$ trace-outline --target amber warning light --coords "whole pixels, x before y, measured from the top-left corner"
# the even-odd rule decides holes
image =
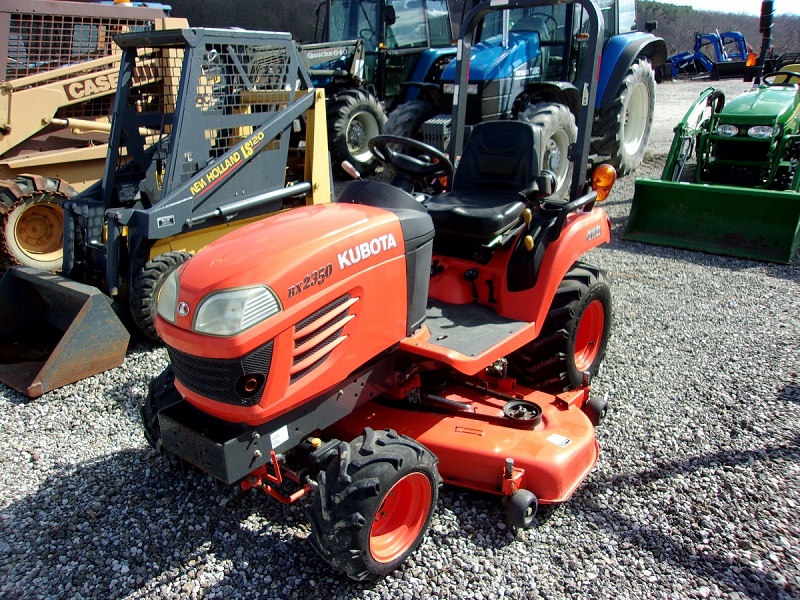
[[[597,202],[603,202],[608,196],[616,179],[616,171],[613,166],[607,164],[603,164],[594,169],[592,176],[592,189],[597,192]]]

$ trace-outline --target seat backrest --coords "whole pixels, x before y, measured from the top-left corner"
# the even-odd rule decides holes
[[[535,147],[535,131],[532,125],[523,121],[504,120],[482,122],[473,128],[453,177],[453,191],[471,191],[500,190],[521,192],[525,193],[532,185],[539,168]]]
[[[800,73],[800,63],[796,63],[794,64],[790,64],[780,67],[780,71],[789,71],[793,72]],[[786,83],[790,81],[790,76],[784,75],[779,75],[774,78],[773,83]],[[791,80],[792,82],[797,83],[799,79],[792,77]]]

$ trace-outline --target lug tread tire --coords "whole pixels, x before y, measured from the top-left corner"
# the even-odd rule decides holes
[[[390,113],[384,131],[385,134],[405,137],[422,141],[422,136],[421,127],[424,122],[436,114],[437,110],[436,106],[432,103],[419,100],[414,100],[402,104]]]
[[[597,353],[589,369],[590,378],[595,375],[604,357],[610,332],[611,316],[611,294],[604,272],[586,263],[578,262],[565,276],[556,292],[539,336],[528,344],[511,354],[508,358],[512,374],[527,385],[545,391],[557,393],[581,387],[584,373],[579,372],[574,362],[574,337],[584,310],[593,299],[599,299],[603,304],[605,315],[604,328]]]
[[[378,99],[367,91],[359,89],[350,89],[336,95],[329,104],[327,114],[329,129],[329,142],[332,163],[337,173],[342,173],[341,163],[346,160],[352,164],[363,176],[371,174],[378,165],[377,159],[372,156],[365,161],[359,161],[350,152],[347,141],[347,126],[356,114],[362,112],[370,114],[375,120],[378,134],[382,133],[386,125],[387,119],[382,105]]]
[[[147,263],[137,275],[132,285],[130,299],[131,317],[140,333],[147,339],[153,342],[161,342],[155,329],[156,299],[161,286],[169,274],[192,257],[191,253],[179,251],[163,253]]]
[[[57,204],[76,195],[77,191],[65,181],[56,178],[22,175],[13,179],[3,181],[0,187],[0,201],[8,210],[4,214],[0,214],[0,230],[2,237],[0,241],[0,274],[4,273],[9,267],[20,264],[49,271],[59,271],[62,267],[62,258],[47,262],[42,261],[34,262],[22,258],[22,251],[15,248],[16,244],[8,238],[12,234],[15,224],[14,214],[19,210],[36,203],[43,202]]]
[[[349,443],[340,442],[338,452],[318,477],[319,491],[307,511],[311,529],[310,542],[317,552],[331,565],[358,581],[374,581],[393,571],[417,548],[429,528],[437,500],[441,478],[436,467],[438,460],[429,450],[414,440],[390,430],[374,431],[367,427],[361,436]],[[423,473],[431,483],[431,502],[429,512],[422,528],[413,542],[396,559],[379,564],[369,553],[369,539],[373,519],[382,502],[382,495],[400,479],[411,473]]]
[[[562,153],[561,160],[567,162],[568,166],[560,185],[553,192],[553,196],[562,197],[566,195],[571,185],[573,165],[568,158],[569,146],[576,143],[577,137],[577,127],[574,116],[567,106],[562,104],[546,102],[539,102],[527,106],[519,116],[519,120],[525,121],[540,128],[542,135],[541,149],[539,149],[540,171],[547,167],[543,150],[546,143],[559,131],[565,132],[567,136],[567,146]]]
[[[165,408],[181,401],[182,397],[175,387],[174,382],[174,371],[170,364],[160,375],[149,382],[148,393],[141,408],[141,413],[145,438],[153,449],[160,453],[164,453],[158,416],[159,412]]]
[[[649,61],[640,57],[634,61],[624,78],[618,94],[609,108],[599,114],[593,125],[591,149],[593,153],[611,157],[606,162],[614,166],[619,177],[627,175],[637,168],[642,161],[650,135],[655,105],[655,76]],[[622,129],[624,122],[627,104],[632,90],[641,81],[647,86],[649,95],[648,114],[643,137],[637,152],[630,154],[625,151],[622,135]]]

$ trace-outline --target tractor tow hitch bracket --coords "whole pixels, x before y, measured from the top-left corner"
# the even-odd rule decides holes
[[[270,454],[274,475],[269,472],[266,465],[261,466],[246,477],[241,483],[241,488],[245,490],[256,488],[261,490],[280,502],[287,505],[292,504],[314,490],[314,486],[310,483],[301,484],[301,479],[298,474],[282,466],[274,449]],[[287,479],[303,487],[288,495],[282,493],[270,484],[282,485]]]

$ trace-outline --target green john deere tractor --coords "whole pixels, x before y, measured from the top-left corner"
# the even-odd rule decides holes
[[[630,217],[623,238],[632,240],[773,262],[789,263],[800,245],[800,71],[800,64],[792,64],[762,76],[759,69],[751,90],[727,102],[721,90],[709,88],[703,92],[675,129],[675,137],[660,180],[637,180]],[[759,66],[763,66],[765,51],[769,46],[772,20],[772,0],[762,2],[761,30],[765,37]]]

